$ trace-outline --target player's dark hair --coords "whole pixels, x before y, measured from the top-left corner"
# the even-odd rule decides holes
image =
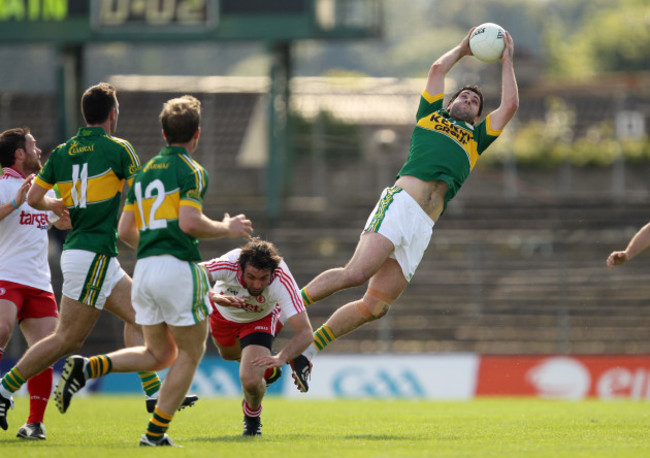
[[[160,114],[160,119],[167,144],[173,144],[186,143],[192,139],[200,125],[201,117],[201,102],[193,96],[185,95],[181,97],[172,99],[164,103],[163,108]]]
[[[275,246],[270,242],[264,241],[257,237],[254,237],[242,247],[238,262],[240,267],[243,271],[247,265],[262,270],[269,270],[272,274],[282,260]]]
[[[453,94],[448,103],[447,106],[453,102],[462,92],[466,90],[471,91],[475,93],[479,96],[480,101],[479,105],[478,116],[480,116],[482,112],[484,103],[484,99],[481,90],[478,86],[472,85],[468,85],[463,87]]]
[[[22,127],[20,128],[14,128],[6,130],[0,134],[0,165],[3,167],[10,167],[14,165],[15,161],[15,151],[20,148],[25,149],[26,145],[26,136],[30,133],[30,129],[27,127]]]
[[[114,87],[108,83],[102,82],[90,87],[83,93],[81,100],[81,109],[85,120],[88,125],[96,125],[105,122],[109,116],[111,109],[117,107],[117,102],[116,91]]]

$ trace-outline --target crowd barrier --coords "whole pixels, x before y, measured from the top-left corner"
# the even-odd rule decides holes
[[[406,398],[440,400],[465,400],[487,396],[518,396],[578,400],[588,398],[650,400],[650,355],[486,355],[450,353],[446,354],[390,354],[320,355],[315,358],[309,393],[301,393],[294,387],[289,366],[284,366],[281,380],[268,387],[268,394],[294,399],[377,398]],[[206,356],[201,363],[190,391],[203,397],[238,397],[242,394],[238,375],[239,367],[237,362],[225,361],[215,356]],[[107,394],[137,394],[142,392],[138,375],[114,373],[102,378],[91,380],[80,394],[93,392]],[[9,370],[11,362],[6,359],[2,361],[1,372]],[[55,365],[55,379],[59,377],[62,361]],[[24,386],[19,395],[27,393]],[[159,373],[163,378],[166,370]]]

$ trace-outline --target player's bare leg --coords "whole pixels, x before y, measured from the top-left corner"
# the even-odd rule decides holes
[[[176,411],[182,404],[186,394],[190,388],[197,368],[205,352],[208,329],[208,324],[206,320],[191,326],[168,326],[177,347],[177,355],[163,382],[157,407],[162,411],[172,413]],[[149,338],[148,327],[144,327],[148,345],[152,345]]]
[[[356,269],[358,265],[369,265],[383,259],[380,268],[376,269],[371,277],[366,291],[362,299],[348,303],[337,309],[320,328],[314,332],[314,341],[300,357],[290,362],[292,369],[292,376],[299,391],[307,392],[312,366],[311,360],[337,338],[349,333],[366,323],[380,318],[385,315],[393,302],[397,300],[408,284],[397,261],[388,257],[393,249],[392,243],[382,236],[375,233],[364,233],[353,258],[343,270],[350,269]],[[335,278],[344,274],[340,269],[333,269],[318,276],[303,289],[302,294],[306,304],[311,292],[310,287],[318,294],[325,290],[319,288],[328,277]],[[316,296],[313,301],[320,300],[322,296]],[[372,249],[378,250],[373,254]]]
[[[262,401],[266,392],[266,383],[264,379],[265,368],[251,365],[251,362],[255,359],[271,355],[270,349],[260,345],[248,345],[242,351],[242,356],[240,366],[240,379],[244,396],[243,406],[244,418],[244,436],[254,436],[261,435],[261,423]]]
[[[175,342],[171,347],[166,349],[166,353],[172,354],[176,356],[161,387],[159,398],[147,427],[146,433],[141,436],[140,445],[152,446],[163,445],[174,445],[166,434],[175,412],[183,403],[186,394],[190,387],[198,366],[205,352],[208,329],[208,320],[204,320],[192,326],[170,326],[164,325],[148,326],[144,327],[145,340],[150,354],[156,353],[154,349],[157,345],[165,346]],[[173,340],[169,338],[173,335]]]
[[[388,258],[380,270],[371,278],[367,289],[362,299],[344,305],[336,310],[328,319],[325,324],[337,338],[353,331],[364,324],[379,319],[387,313],[390,306],[401,294],[408,284],[402,273],[400,266],[394,259]]]
[[[144,344],[144,340],[142,327],[135,323],[135,312],[132,306],[131,299],[131,292],[132,280],[128,275],[124,275],[120,281],[116,284],[106,302],[104,308],[120,318],[124,323],[124,343],[126,347],[130,347]]]
[[[303,290],[309,297],[311,303],[321,300],[340,290],[361,285],[370,279],[382,266],[394,248],[393,244],[385,237],[375,232],[364,232],[361,236],[354,253],[352,257],[345,267],[333,268],[321,273],[306,285]]]
[[[5,299],[0,299],[0,350],[3,350],[7,345],[12,335],[17,317],[17,307],[13,302]],[[2,356],[2,351],[0,351],[0,360]]]
[[[131,298],[132,280],[128,275],[124,275],[114,287],[109,297],[108,297],[104,308],[120,318],[124,323],[124,335],[123,333],[125,347],[144,346],[143,327],[135,323],[135,312],[132,306]],[[161,385],[161,381],[157,373],[152,370],[148,370],[141,368],[138,372],[143,389],[146,395],[146,407],[148,412],[152,412],[158,398]],[[191,405],[199,399],[195,396],[187,399],[187,405]]]
[[[54,333],[35,343],[34,347],[30,347],[16,365],[25,379],[30,378],[56,362],[61,358],[72,353],[81,348],[94,326],[99,316],[100,311],[64,295],[61,301],[59,322]]]
[[[251,361],[258,358],[271,355],[271,353],[266,347],[259,345],[248,345],[243,349],[240,367],[240,379],[245,399],[251,408],[257,409],[261,404],[266,391],[266,385],[263,376],[266,368],[251,365]]]

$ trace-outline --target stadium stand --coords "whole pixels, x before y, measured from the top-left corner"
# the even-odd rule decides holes
[[[632,262],[610,272],[604,265],[610,251],[624,248],[631,236],[649,220],[648,164],[624,168],[624,193],[613,193],[616,171],[613,167],[540,170],[518,168],[514,177],[515,195],[506,191],[514,176],[505,168],[478,167],[434,229],[434,237],[415,278],[386,318],[358,330],[328,347],[328,352],[474,352],[486,354],[626,354],[650,353],[647,331],[650,324],[650,255],[641,255]],[[293,189],[278,220],[269,219],[265,209],[266,172],[263,167],[241,166],[239,157],[258,104],[264,100],[265,81],[261,78],[249,86],[234,88],[230,82],[195,79],[181,83],[154,81],[138,84],[121,78],[119,136],[130,139],[145,162],[163,146],[157,116],[163,101],[185,92],[197,95],[203,103],[204,124],[198,159],[210,172],[210,189],[205,213],[217,218],[220,214],[245,212],[254,222],[257,234],[276,243],[302,286],[322,270],[345,263],[352,253],[365,219],[382,187],[389,183],[404,157],[410,132],[413,102],[412,83],[401,86],[386,80],[361,87],[329,89],[321,102],[343,107],[349,120],[367,118],[366,133],[390,127],[397,137],[381,168],[377,157],[365,150],[355,158],[325,160],[327,187],[317,196],[311,186],[314,169],[308,158],[298,159],[292,172]],[[42,145],[55,145],[54,96],[6,94],[1,99],[0,121],[30,125]],[[595,101],[593,90],[571,88],[555,89],[576,111],[578,130],[611,117],[610,107],[621,97],[621,87],[616,86]],[[98,325],[106,331],[93,333],[83,351],[101,353],[120,344],[121,323],[105,313]],[[308,309],[314,326],[318,327],[338,305],[356,298],[363,290],[355,289],[338,293]],[[548,90],[523,91],[519,120],[524,123],[543,112]],[[305,79],[296,94],[296,108],[311,115],[323,82]],[[377,109],[376,98],[389,96],[399,123],[366,116]],[[211,258],[237,246],[237,240],[201,242],[203,256]],[[133,251],[121,246],[120,260],[129,273],[135,260]],[[368,95],[365,99],[351,104],[349,90]],[[644,99],[635,101],[631,107],[641,108]],[[350,102],[340,105],[336,97]]]

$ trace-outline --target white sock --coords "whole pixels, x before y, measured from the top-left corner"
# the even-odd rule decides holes
[[[319,352],[317,348],[314,344],[313,341],[308,348],[303,352],[303,354],[308,360],[312,361]]]
[[[2,384],[0,384],[0,396],[5,397],[3,398],[8,399],[12,398],[13,394],[7,390],[6,390]]]

